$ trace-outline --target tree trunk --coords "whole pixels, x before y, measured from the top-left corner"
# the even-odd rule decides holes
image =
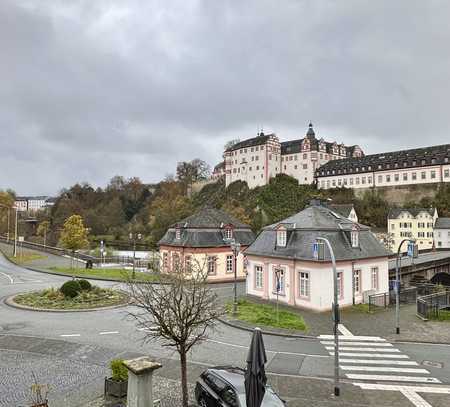
[[[181,347],[179,353],[180,353],[181,371],[181,376],[182,398],[182,406],[184,407],[188,407],[188,393],[187,372],[187,356],[184,347]]]

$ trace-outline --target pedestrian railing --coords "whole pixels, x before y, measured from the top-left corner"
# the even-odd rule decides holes
[[[387,308],[389,304],[389,293],[385,292],[385,293],[374,294],[369,296],[368,298],[369,312],[382,308]]]
[[[428,320],[429,319],[435,319],[439,318],[439,314],[444,310],[448,310],[450,307],[450,288],[440,286],[441,291],[436,293],[423,296],[417,298],[417,314],[420,318]]]
[[[90,262],[93,264],[103,264],[109,263],[133,266],[133,257],[129,256],[117,256],[97,257],[81,252],[75,252],[62,248],[55,247],[27,241],[17,242],[22,247],[45,252],[51,254],[62,256],[69,256],[86,262]],[[146,259],[141,259],[135,258],[135,266],[139,268],[147,268],[149,263],[153,262],[156,260]],[[12,245],[14,244],[14,240],[10,239],[8,241],[6,237],[0,235],[0,241]]]

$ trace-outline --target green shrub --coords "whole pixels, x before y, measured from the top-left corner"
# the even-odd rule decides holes
[[[82,290],[80,285],[78,281],[76,280],[72,280],[65,282],[60,288],[60,290],[66,298],[75,298],[79,293]]]
[[[124,360],[122,359],[115,359],[110,362],[110,366],[112,373],[112,379],[116,381],[124,381],[128,380],[128,371],[124,364]]]
[[[80,280],[77,280],[82,290],[89,291],[93,288],[92,287],[91,283],[87,280],[83,279],[78,279]]]

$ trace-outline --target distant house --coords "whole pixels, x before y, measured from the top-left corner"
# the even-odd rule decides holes
[[[355,209],[353,204],[329,204],[328,207],[335,212],[336,212],[342,216],[352,221],[357,223],[358,221],[358,217]]]
[[[250,227],[224,212],[214,208],[205,207],[196,213],[172,225],[159,242],[162,272],[170,272],[176,270],[178,265],[183,265],[186,269],[195,264],[204,267],[208,274],[208,281],[230,281],[234,280],[233,254],[230,245],[230,240],[233,239],[241,244],[241,252],[237,258],[237,275],[240,280],[245,280],[243,251],[254,241],[255,236]]]
[[[211,179],[216,180],[218,180],[225,176],[225,163],[226,162],[222,161],[214,167],[211,177]]]
[[[402,240],[406,238],[415,238],[419,250],[423,250],[432,249],[434,240],[433,234],[434,228],[434,224],[438,216],[436,208],[394,208],[389,211],[388,218],[388,234],[392,240],[392,250],[396,253]],[[407,244],[402,245],[402,252],[407,252]]]
[[[279,301],[290,305],[322,311],[331,309],[333,296],[333,277],[330,253],[326,247],[324,260],[316,260],[313,254],[313,245],[318,237],[326,237],[331,243],[337,260],[339,305],[344,306],[363,302],[368,294],[383,293],[389,291],[388,276],[388,257],[389,253],[371,232],[369,227],[354,222],[325,206],[315,203],[297,214],[272,225],[265,227],[246,251],[248,272],[246,288],[247,294],[272,301],[277,298],[277,276],[279,276],[278,287],[278,295]]]
[[[445,248],[450,249],[450,218],[442,218],[440,217],[436,219],[434,227],[434,243],[436,248]]]
[[[16,197],[15,203],[15,207],[20,211],[24,212],[28,211],[29,212],[35,212],[39,210],[43,209],[49,206],[49,203],[52,198],[45,196],[25,196],[23,197]]]

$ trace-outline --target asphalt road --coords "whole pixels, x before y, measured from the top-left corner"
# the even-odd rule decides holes
[[[3,300],[16,293],[40,289],[50,286],[59,286],[69,278],[35,272],[13,265],[0,254],[0,335],[29,336],[62,340],[71,343],[104,347],[122,352],[136,353],[178,359],[174,352],[156,342],[144,343],[144,332],[138,330],[128,314],[134,308],[128,307],[93,312],[71,313],[36,312],[16,309],[6,305]],[[268,359],[267,370],[278,375],[317,377],[331,377],[333,373],[333,357],[327,343],[328,338],[296,339],[265,335],[265,342]],[[386,347],[391,348],[394,355],[404,355],[398,357],[399,366],[394,365],[392,373],[397,379],[389,379],[389,383],[398,383],[404,381],[401,377],[411,377],[409,370],[425,369],[427,373],[416,375],[427,378],[433,378],[432,384],[450,385],[450,345],[440,344],[386,343]],[[228,364],[244,366],[248,345],[250,341],[250,333],[226,326],[218,323],[215,330],[209,332],[209,339],[191,352],[189,358],[191,363],[205,365],[221,365]],[[365,344],[365,356],[352,353],[359,351],[350,342],[342,345],[351,366],[341,368],[342,376],[348,373],[356,375],[354,380],[361,380],[365,383],[386,383],[382,368],[378,373],[375,355],[377,351],[369,351],[371,343]],[[214,287],[221,296],[232,296],[231,283]],[[96,285],[121,287],[116,283],[94,281]],[[360,372],[354,365],[363,367]],[[402,360],[413,363],[403,364]],[[376,375],[363,377],[357,375]],[[423,385],[429,383],[424,379]],[[450,393],[448,399],[450,406]]]

